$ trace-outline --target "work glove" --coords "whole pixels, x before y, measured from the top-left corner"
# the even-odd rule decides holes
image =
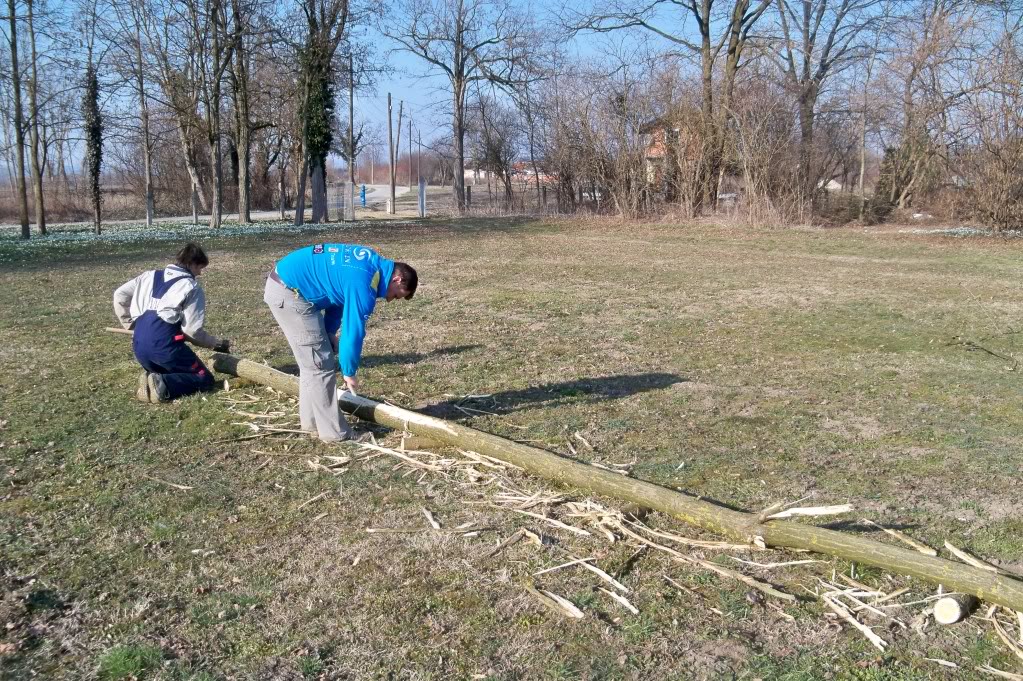
[[[227,339],[222,339],[219,344],[212,348],[215,352],[228,353],[230,352],[230,341]]]

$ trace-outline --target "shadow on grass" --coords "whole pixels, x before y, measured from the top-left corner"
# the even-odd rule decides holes
[[[394,364],[415,364],[432,358],[458,354],[474,350],[483,346],[477,344],[438,348],[426,353],[396,353],[366,356],[360,364],[360,368],[368,368]],[[299,375],[299,368],[297,363],[278,364],[275,368],[280,371],[294,375]]]
[[[380,355],[369,355],[362,359],[361,366],[367,368],[396,364],[416,364],[432,358],[458,354],[474,350],[483,346],[479,344],[472,344],[440,348],[424,353],[395,353]]]
[[[679,375],[666,373],[647,373],[596,378],[586,378],[496,393],[483,398],[460,398],[434,404],[418,410],[422,413],[438,418],[454,419],[463,417],[474,410],[497,413],[508,413],[542,405],[548,407],[574,401],[586,403],[593,403],[623,398],[640,393],[664,389],[689,380]]]

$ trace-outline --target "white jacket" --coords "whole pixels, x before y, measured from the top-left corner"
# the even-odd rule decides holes
[[[168,265],[163,272],[164,280],[171,284],[159,301],[153,297],[154,271],[147,271],[122,285],[113,293],[113,311],[124,328],[131,329],[142,314],[152,309],[163,320],[171,324],[180,323],[183,332],[197,345],[210,348],[220,345],[221,340],[204,331],[205,313],[205,293],[198,281],[186,270],[176,265]]]

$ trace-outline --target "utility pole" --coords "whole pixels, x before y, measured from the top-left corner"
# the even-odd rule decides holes
[[[354,74],[353,59],[351,55],[349,57],[349,94],[350,96],[349,105],[349,179],[351,184],[355,185],[355,167],[354,122]]]
[[[395,188],[394,151],[394,145],[392,125],[392,116],[391,93],[389,92],[387,97],[388,119],[389,157],[389,168],[390,198],[389,213],[394,214]]]
[[[408,133],[409,148],[408,187],[411,193],[413,185],[412,168],[413,155],[412,126],[412,122],[411,111],[410,113]]]
[[[348,145],[349,183],[348,190],[345,195],[345,204],[346,208],[344,218],[354,221],[355,217],[355,154],[354,131],[354,73],[353,58],[350,53],[349,58],[349,136]]]

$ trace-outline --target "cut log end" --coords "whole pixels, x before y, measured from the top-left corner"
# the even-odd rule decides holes
[[[972,595],[964,594],[953,594],[939,599],[935,604],[933,612],[935,620],[940,624],[948,625],[956,623],[966,618],[978,605],[978,599]]]

